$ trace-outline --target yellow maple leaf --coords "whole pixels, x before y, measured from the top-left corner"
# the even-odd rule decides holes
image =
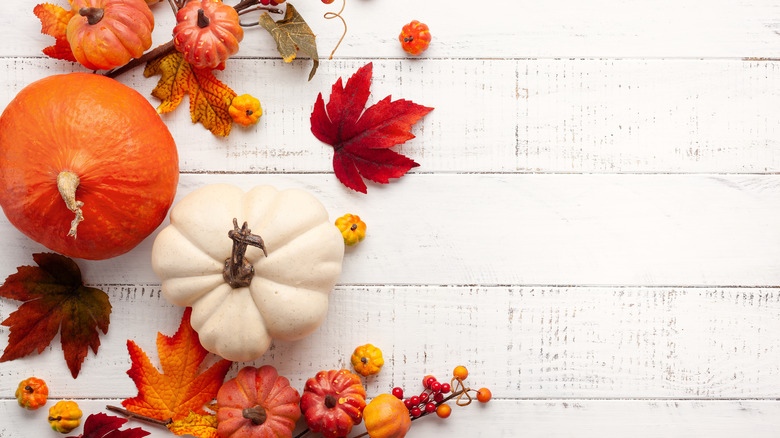
[[[203,415],[191,412],[186,418],[169,423],[166,427],[175,435],[190,435],[201,438],[219,438],[217,431],[217,419],[216,415]]]
[[[143,76],[148,77],[156,75],[162,76],[151,94],[163,101],[157,108],[158,113],[164,113],[174,110],[181,102],[185,94],[189,94],[191,119],[193,123],[200,122],[215,135],[225,136],[229,134],[232,124],[232,119],[228,110],[233,99],[237,94],[231,89],[215,77],[210,69],[198,69],[189,64],[177,50],[147,63]]]

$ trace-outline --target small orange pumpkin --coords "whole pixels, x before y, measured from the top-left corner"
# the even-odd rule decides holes
[[[34,377],[30,377],[20,382],[15,393],[18,403],[22,407],[29,410],[35,410],[46,404],[49,391],[45,381]]]
[[[385,393],[379,395],[370,402],[363,411],[365,426],[370,438],[401,438],[405,436],[411,425],[411,419],[408,410],[402,401],[396,397],[390,394]]]
[[[195,67],[200,69],[216,67],[238,51],[240,42],[243,38],[243,30],[239,23],[239,16],[234,8],[224,4],[219,0],[190,0],[176,15],[177,23],[173,30],[175,48],[183,54],[185,60]]]
[[[84,415],[75,401],[62,401],[58,402],[49,409],[48,421],[53,430],[62,433],[68,433],[80,425],[82,415]]]
[[[345,245],[351,246],[356,244],[364,239],[366,234],[366,224],[362,221],[358,215],[346,214],[335,221],[335,225],[340,231],[344,239]]]
[[[71,0],[71,6],[76,13],[68,22],[66,36],[74,56],[78,62],[90,69],[109,69],[126,64],[132,58],[139,58],[152,44],[151,34],[154,27],[154,19],[153,14],[145,0]]]
[[[431,34],[427,25],[416,20],[414,20],[402,27],[402,31],[399,37],[402,47],[407,53],[414,55],[419,55],[427,49],[432,39]]]
[[[350,359],[353,366],[357,373],[366,376],[378,374],[384,364],[382,353],[380,349],[371,344],[366,344],[356,348],[353,353]]]
[[[265,365],[259,368],[249,366],[241,369],[236,377],[224,383],[220,388],[217,395],[217,402],[219,407],[217,411],[218,433],[221,438],[259,438],[272,437],[276,438],[291,437],[295,424],[302,414],[299,407],[300,396],[296,389],[291,387],[287,378],[278,375],[277,371],[273,366]]]
[[[258,99],[248,94],[233,97],[228,111],[233,121],[245,127],[256,123],[262,114],[262,110],[260,102]]]

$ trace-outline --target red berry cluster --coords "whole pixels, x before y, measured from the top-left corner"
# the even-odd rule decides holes
[[[392,394],[398,398],[403,400],[405,405],[409,411],[412,419],[436,411],[440,417],[445,418],[449,415],[449,407],[440,409],[443,406],[447,406],[442,404],[445,398],[445,394],[451,393],[451,385],[448,383],[440,383],[434,376],[428,375],[423,380],[424,389],[419,395],[415,395],[405,399],[404,398],[403,390],[399,387],[393,388]],[[446,415],[443,411],[447,411]]]

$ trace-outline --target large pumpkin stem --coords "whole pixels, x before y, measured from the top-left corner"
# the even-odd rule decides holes
[[[224,280],[234,288],[247,287],[251,283],[254,273],[254,268],[250,262],[245,259],[245,254],[249,245],[257,247],[261,249],[267,258],[267,252],[263,240],[260,236],[252,234],[248,227],[247,222],[244,222],[241,228],[238,227],[237,219],[233,218],[234,229],[229,231],[228,235],[233,241],[232,253],[230,258],[226,259],[223,274]]]
[[[104,15],[104,9],[95,7],[83,7],[79,9],[79,15],[86,17],[89,25],[94,25],[101,21]]]
[[[210,19],[205,15],[205,11],[203,9],[199,9],[198,12],[197,22],[197,26],[202,29],[208,26],[210,22]]]
[[[267,419],[267,415],[265,409],[261,406],[257,405],[251,408],[247,408],[243,409],[242,413],[243,417],[250,420],[255,425],[260,425],[264,423]]]
[[[80,182],[78,175],[69,171],[61,171],[57,177],[57,187],[62,198],[65,202],[68,209],[75,213],[75,217],[71,223],[71,227],[67,235],[76,238],[78,225],[83,219],[83,213],[81,209],[84,203],[75,199],[75,194]]]

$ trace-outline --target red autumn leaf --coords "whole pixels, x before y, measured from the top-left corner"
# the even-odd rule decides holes
[[[118,429],[129,420],[115,416],[111,416],[101,413],[89,415],[84,424],[84,432],[77,437],[67,437],[70,438],[140,438],[151,434],[140,428],[132,428],[119,431]]]
[[[100,343],[98,329],[107,334],[111,307],[107,294],[101,290],[83,286],[80,270],[74,261],[62,255],[51,253],[37,253],[32,256],[38,266],[20,266],[16,273],[9,276],[0,288],[0,297],[25,302],[1,324],[10,327],[9,343],[0,359],[3,362],[23,357],[37,350],[39,354],[46,348],[57,333],[61,330],[61,342],[66,362],[74,379],[78,375],[82,363],[90,347],[96,354]]]
[[[158,355],[163,372],[162,374],[153,366],[145,353],[133,342],[128,340],[127,345],[132,361],[131,369],[127,373],[133,380],[139,391],[138,396],[122,401],[123,406],[130,411],[163,421],[184,419],[192,412],[205,415],[204,405],[214,399],[232,362],[225,360],[221,360],[202,373],[197,372],[208,353],[200,344],[198,335],[191,326],[190,321],[191,308],[186,309],[180,326],[173,338],[158,333],[157,342]]]
[[[42,25],[41,33],[51,36],[55,38],[55,44],[43,49],[43,53],[53,58],[76,62],[66,37],[66,30],[68,22],[74,16],[75,11],[65,9],[56,5],[46,3],[36,5],[33,10],[34,14],[38,17]]]
[[[344,185],[359,192],[366,193],[367,189],[361,177],[380,183],[388,183],[390,178],[398,178],[420,164],[388,148],[408,141],[415,137],[410,131],[413,124],[433,109],[403,99],[394,101],[388,96],[363,111],[371,90],[372,62],[357,70],[344,87],[340,77],[333,86],[327,107],[320,92],[311,117],[311,130],[318,139],[334,147],[333,165],[335,174]]]

